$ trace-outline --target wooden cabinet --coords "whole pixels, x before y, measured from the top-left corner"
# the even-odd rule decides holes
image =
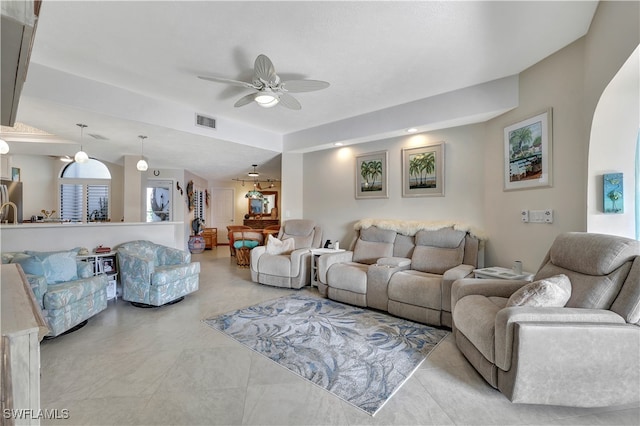
[[[202,233],[202,237],[204,238],[205,242],[205,249],[212,249],[212,248],[217,246],[217,228],[205,228],[203,232]]]
[[[248,226],[254,229],[263,229],[267,227],[267,226],[278,225],[281,223],[278,219],[245,219],[244,221],[244,225]]]

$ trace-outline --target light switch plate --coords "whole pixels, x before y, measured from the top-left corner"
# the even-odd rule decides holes
[[[529,222],[529,214],[528,210],[522,210],[521,213],[521,221],[525,223]]]
[[[529,221],[533,223],[553,223],[553,209],[546,209],[544,210],[531,210],[529,213]]]

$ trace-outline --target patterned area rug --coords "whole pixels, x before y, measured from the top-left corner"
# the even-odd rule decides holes
[[[448,332],[381,313],[346,305],[326,299],[303,294],[295,294],[205,320],[208,325],[223,332],[243,344],[372,415],[376,413],[393,394],[411,375]]]

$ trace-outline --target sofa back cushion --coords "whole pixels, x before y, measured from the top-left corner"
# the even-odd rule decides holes
[[[295,242],[294,244],[296,248],[307,248],[316,247],[318,238],[316,234],[319,230],[316,226],[316,221],[299,219],[292,220],[286,221],[279,232],[279,239],[284,240],[291,238],[293,238]]]
[[[156,252],[156,244],[146,240],[137,240],[133,241],[127,242],[119,246],[118,249],[150,260],[153,260],[154,264],[158,264],[158,260]]]
[[[609,309],[621,290],[622,286],[628,275],[634,258],[640,253],[640,246],[638,242],[627,238],[601,234],[571,232],[559,235],[552,245],[540,270],[536,273],[535,280],[547,278],[554,275],[563,274],[568,276],[572,284],[572,295],[565,306],[575,308],[598,309]]]
[[[640,325],[640,255],[635,258],[635,259],[621,290],[612,305],[611,310],[619,314],[629,323]]]
[[[366,264],[373,264],[381,257],[394,257],[394,244],[397,233],[392,230],[385,230],[372,226],[360,230],[360,234],[357,240],[354,248],[353,259],[354,262]]]
[[[415,240],[414,236],[409,236],[401,234],[397,234],[394,244],[393,255],[394,257],[407,258],[411,259],[413,252],[415,245]]]
[[[411,268],[418,271],[437,274],[442,274],[448,270],[461,264],[464,258],[464,249],[466,232],[462,231],[457,231],[451,228],[445,228],[437,230],[423,230],[416,233],[415,238],[416,245],[413,251]]]

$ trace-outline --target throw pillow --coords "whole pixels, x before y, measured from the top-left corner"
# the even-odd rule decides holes
[[[29,255],[22,253],[18,253],[13,256],[10,263],[19,264],[22,268],[26,274],[40,276],[44,276],[44,271],[43,266],[41,261],[34,256]]]
[[[506,307],[519,306],[544,307],[564,307],[571,296],[572,287],[569,279],[565,274],[561,274],[530,283],[513,293],[507,302]]]
[[[269,235],[266,246],[266,253],[273,255],[290,254],[295,248],[295,240],[292,238],[281,240],[271,235]]]
[[[78,279],[76,262],[77,258],[77,250],[71,250],[73,251],[51,252],[36,252],[28,251],[27,254],[31,255],[41,262],[44,273],[44,277],[48,284],[53,284],[71,281]]]

